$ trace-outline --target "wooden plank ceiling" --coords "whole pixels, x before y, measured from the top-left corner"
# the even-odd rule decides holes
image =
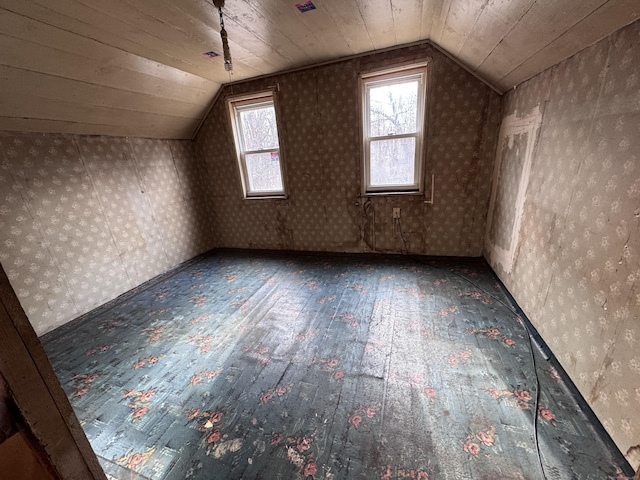
[[[0,130],[136,136],[160,138],[191,138],[221,84],[421,40],[429,39],[500,90],[507,90],[640,17],[639,0],[313,0],[317,9],[301,13],[294,5],[305,0],[227,0],[224,10],[234,68],[231,76],[224,70],[222,57],[208,58],[204,52],[222,52],[217,11],[205,0],[0,0]]]

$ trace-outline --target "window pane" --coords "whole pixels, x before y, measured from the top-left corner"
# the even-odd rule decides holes
[[[278,148],[278,137],[274,105],[270,105],[247,110],[240,110],[240,121],[244,143],[245,151],[252,151],[256,150]]]
[[[384,136],[396,134],[413,133],[417,132],[417,113],[418,81],[414,80],[395,84],[373,87],[369,89],[370,127],[370,136]]]
[[[246,155],[245,159],[250,192],[267,192],[282,191],[283,189],[279,158],[279,152],[266,152]]]
[[[370,180],[371,186],[404,185],[413,185],[416,183],[415,178],[415,155],[416,141],[415,137],[407,137],[403,138],[370,141]]]

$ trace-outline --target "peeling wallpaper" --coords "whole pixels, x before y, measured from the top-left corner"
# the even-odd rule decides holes
[[[492,265],[555,354],[634,468],[640,465],[640,314],[640,140],[640,22],[636,22],[523,84],[505,96],[503,115],[525,116],[539,106],[543,113],[542,125],[532,163],[513,271],[507,275],[493,259]],[[508,211],[514,199],[516,187],[504,187],[496,208]],[[507,183],[517,181],[517,169],[503,171]],[[491,249],[485,253],[492,259]]]
[[[219,246],[319,251],[369,251],[439,255],[477,256],[481,254],[495,142],[499,120],[500,96],[428,44],[365,56],[313,69],[279,75],[226,87],[211,111],[196,140],[197,153],[215,174],[211,178],[215,194],[212,198],[213,220]],[[361,197],[360,115],[358,73],[423,59],[432,58],[427,108],[426,197],[405,195]],[[289,198],[285,200],[244,200],[225,100],[227,96],[258,91],[277,85],[282,156]],[[435,205],[424,203],[430,193],[432,173],[435,177]],[[401,225],[394,224],[391,213],[394,207],[401,207]]]
[[[83,136],[26,134],[0,134],[0,260],[20,301],[37,333],[42,334],[77,317],[182,262],[214,247],[207,204],[207,186],[195,157],[193,142]]]

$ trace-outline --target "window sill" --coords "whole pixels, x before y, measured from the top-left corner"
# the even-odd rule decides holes
[[[280,201],[284,200],[288,200],[288,195],[267,195],[265,196],[246,196],[242,199],[245,200],[280,200]]]
[[[360,197],[367,197],[388,196],[420,196],[424,197],[424,192],[418,191],[382,191],[378,192],[367,192],[361,193]]]

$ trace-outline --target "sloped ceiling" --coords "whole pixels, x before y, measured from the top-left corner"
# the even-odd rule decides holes
[[[136,136],[163,138],[191,138],[221,84],[313,64],[365,52],[428,39],[503,92],[640,17],[639,0],[315,0],[315,9],[300,14],[295,4],[306,0],[227,0],[224,10],[234,68],[231,76],[224,70],[222,57],[208,58],[204,52],[222,53],[217,10],[206,0],[0,0],[0,130]]]

